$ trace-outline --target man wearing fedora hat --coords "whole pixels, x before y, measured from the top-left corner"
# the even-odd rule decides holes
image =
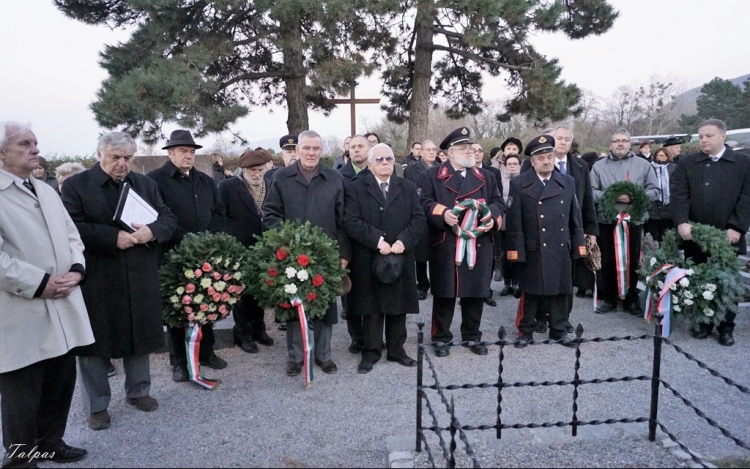
[[[362,177],[356,178],[346,187],[345,224],[347,232],[352,239],[352,258],[350,266],[350,275],[352,286],[348,301],[347,320],[350,316],[361,318],[363,340],[361,361],[358,368],[358,373],[368,373],[381,357],[383,330],[385,325],[387,359],[408,367],[415,366],[417,362],[405,354],[404,345],[407,336],[406,327],[406,314],[417,314],[419,310],[415,266],[415,250],[426,232],[425,216],[420,204],[416,186],[408,180],[393,176],[395,160],[391,148],[384,144],[376,144],[367,152],[367,160],[370,172]]]
[[[178,245],[186,234],[204,231],[220,232],[224,229],[225,210],[212,177],[195,169],[195,151],[203,146],[196,144],[189,130],[176,130],[171,133],[167,144],[162,148],[168,151],[169,160],[161,167],[146,174],[156,181],[160,193],[165,203],[176,217],[178,226],[173,238],[164,248],[165,253]],[[187,358],[184,343],[185,328],[168,328],[171,341],[170,360],[173,366],[173,380],[177,382],[187,382],[189,378],[187,370]],[[215,338],[212,326],[203,326],[199,360],[201,365],[216,369],[224,369],[228,364],[214,353]]]
[[[430,250],[429,266],[433,301],[432,324],[432,341],[448,343],[454,338],[450,330],[454,312],[456,298],[461,298],[462,323],[461,328],[462,341],[480,342],[481,338],[480,326],[484,299],[490,296],[490,285],[492,278],[493,248],[493,232],[499,230],[503,223],[504,204],[494,175],[484,169],[476,168],[474,156],[470,153],[471,143],[469,128],[461,127],[450,133],[440,144],[440,148],[447,150],[449,161],[438,166],[434,166],[421,173],[418,182],[420,201],[427,218]],[[487,232],[465,242],[455,235],[453,227],[461,224],[467,212],[457,216],[452,213],[454,205],[468,199],[474,199],[487,205],[491,212],[491,221]],[[478,355],[487,355],[487,349],[483,344],[470,345],[471,351]],[[449,346],[437,346],[435,352],[440,358],[449,355]],[[460,253],[459,248],[468,250],[465,257]]]
[[[680,157],[682,148],[681,145],[683,142],[682,138],[671,136],[663,143],[663,148],[667,149],[668,154],[672,162],[677,163]]]
[[[262,208],[267,189],[264,177],[267,171],[267,164],[272,157],[266,152],[249,150],[242,154],[237,164],[242,171],[239,177],[225,180],[219,183],[218,192],[226,211],[226,232],[234,237],[247,248],[256,243],[255,235],[262,236]],[[245,293],[235,307],[233,312],[235,323],[233,330],[233,342],[247,353],[258,353],[259,349],[255,342],[268,346],[273,345],[274,341],[266,332],[264,320],[264,310],[250,293]]]

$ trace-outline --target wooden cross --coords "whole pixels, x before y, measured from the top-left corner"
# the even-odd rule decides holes
[[[350,90],[350,95],[349,99],[327,99],[325,104],[349,104],[351,111],[351,136],[356,135],[356,114],[355,110],[356,104],[379,104],[380,99],[355,99],[355,89],[353,86]]]

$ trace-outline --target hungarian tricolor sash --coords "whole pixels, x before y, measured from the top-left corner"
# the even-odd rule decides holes
[[[208,380],[200,376],[200,365],[199,360],[200,344],[202,337],[202,328],[200,324],[192,322],[186,328],[185,340],[187,355],[187,366],[190,380],[210,390],[215,390],[221,382],[220,380]]]
[[[662,323],[662,337],[668,337],[671,329],[671,321],[672,299],[670,285],[675,284],[680,280],[687,275],[688,270],[674,266],[670,264],[665,264],[652,274],[649,278],[650,281],[663,272],[667,272],[665,279],[656,304],[656,311],[663,316]],[[652,299],[651,290],[648,288],[644,318],[648,320],[651,318],[651,305]]]
[[[489,222],[493,219],[489,207],[475,199],[465,199],[454,206],[452,213],[457,216],[461,213],[465,211],[467,212],[461,224],[457,224],[452,227],[456,237],[456,247],[455,262],[458,267],[466,257],[469,270],[473,270],[476,264],[477,250],[476,252],[477,237],[490,230]]]
[[[312,361],[313,343],[310,336],[308,325],[302,301],[299,297],[296,297],[290,301],[292,305],[297,308],[301,332],[303,346],[304,360],[304,370],[306,389],[309,389],[313,387],[313,374]]]
[[[617,274],[618,295],[623,300],[630,286],[630,280],[629,276],[630,270],[629,241],[630,234],[629,227],[630,215],[626,213],[618,213],[616,220],[616,224],[614,232],[616,268]]]

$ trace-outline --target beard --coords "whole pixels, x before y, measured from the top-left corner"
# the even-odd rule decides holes
[[[476,162],[473,156],[467,155],[466,156],[460,157],[456,157],[455,160],[457,164],[465,168],[471,168],[475,166]]]

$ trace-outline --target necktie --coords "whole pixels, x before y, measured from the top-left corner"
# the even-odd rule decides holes
[[[384,198],[387,199],[387,195],[388,191],[387,192],[388,183],[386,182],[381,182],[380,186],[383,194]]]
[[[27,180],[26,179],[23,183],[24,187],[25,187],[29,190],[36,196],[36,192],[32,184]]]
[[[719,159],[719,157],[717,156],[710,156],[710,157],[713,162],[717,162]]]
[[[560,161],[559,164],[559,169],[562,174],[567,174],[566,167],[565,168],[565,163],[564,161]]]
[[[545,187],[548,181],[547,179],[543,179],[542,181],[544,186],[545,184]]]
[[[460,170],[459,172],[463,178],[464,177],[466,176],[466,170],[464,169],[465,170]]]

